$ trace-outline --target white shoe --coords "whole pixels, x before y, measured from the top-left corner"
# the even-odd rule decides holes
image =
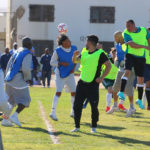
[[[51,112],[50,116],[53,120],[58,121],[57,117],[55,112]]]
[[[127,112],[126,117],[131,117],[136,111],[136,109],[132,109],[130,108]]]
[[[111,110],[106,113],[109,114],[113,114],[114,112],[118,112],[119,110],[117,106],[115,107],[116,106],[112,106]]]
[[[7,127],[12,127],[13,125],[10,120],[6,119],[8,120],[4,119],[3,118],[1,125]]]
[[[10,118],[10,120],[18,126],[21,127],[21,124],[19,120],[17,115],[15,114],[13,114]]]
[[[80,132],[80,128],[76,128],[71,131],[72,132]]]
[[[70,116],[70,117],[74,118],[74,111],[71,111]]]
[[[96,128],[92,128],[91,131],[91,133],[97,133]]]

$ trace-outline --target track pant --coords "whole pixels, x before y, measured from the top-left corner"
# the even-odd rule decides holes
[[[74,111],[75,115],[74,118],[75,122],[75,126],[76,128],[80,128],[80,123],[82,112],[83,104],[86,98],[87,99],[88,99],[90,103],[91,107],[91,111],[92,115],[91,114],[92,122],[92,128],[96,128],[97,127],[97,123],[99,119],[98,102],[99,104],[99,84],[95,83],[96,82],[92,83],[86,83],[81,80],[78,83],[76,91],[76,93],[74,105]]]
[[[47,77],[47,86],[50,86],[51,75],[51,71],[42,71],[42,82],[44,87],[45,85],[45,80]]]

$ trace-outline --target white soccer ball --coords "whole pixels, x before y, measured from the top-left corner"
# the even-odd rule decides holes
[[[62,34],[66,34],[68,32],[68,28],[67,24],[63,23],[60,23],[57,27],[59,33]]]

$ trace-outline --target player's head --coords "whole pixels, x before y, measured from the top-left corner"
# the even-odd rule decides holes
[[[122,35],[122,32],[120,31],[116,31],[114,34],[114,39],[116,43],[120,43],[123,44],[124,43],[124,39]]]
[[[58,45],[63,47],[67,49],[71,47],[71,42],[68,36],[64,34],[60,34],[62,35],[59,35],[58,40],[57,38]]]
[[[134,20],[128,20],[126,23],[126,27],[129,32],[134,32],[136,28]]]
[[[101,42],[99,41],[97,44],[97,49],[103,49],[103,46]]]
[[[150,28],[147,28],[147,29],[150,34]]]
[[[18,47],[18,44],[15,42],[13,43],[13,47],[16,51]]]
[[[110,53],[112,57],[113,60],[115,60],[116,56],[116,52],[117,54],[116,49],[115,47],[112,47]]]
[[[33,44],[31,39],[27,37],[24,37],[22,40],[22,45],[24,48],[28,48],[30,51],[32,48]]]
[[[88,37],[87,35],[86,49],[89,50],[94,48],[95,49],[96,49],[98,41],[99,41],[99,38],[95,35],[89,35]]]
[[[49,48],[45,48],[45,54],[49,54]]]
[[[5,53],[8,54],[9,52],[9,48],[7,46],[5,49]]]

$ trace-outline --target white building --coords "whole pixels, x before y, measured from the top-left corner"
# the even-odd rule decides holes
[[[48,46],[52,50],[57,47],[56,41],[57,35],[58,37],[57,25],[62,22],[67,24],[69,28],[68,34],[71,39],[73,44],[77,45],[78,49],[80,49],[84,46],[85,42],[85,37],[89,34],[95,34],[99,36],[100,40],[104,42],[104,47],[109,47],[113,46],[113,33],[117,30],[124,30],[125,26],[125,22],[129,19],[134,19],[138,27],[139,26],[143,26],[147,27],[150,26],[150,0],[11,0],[11,13],[15,12],[21,5],[23,17],[21,14],[20,19],[16,19],[18,24],[13,23],[15,28],[17,28],[16,33],[16,39],[19,45],[21,45],[21,40],[23,36],[27,35],[33,39],[36,50],[36,55],[39,56],[43,53],[44,48]]]

